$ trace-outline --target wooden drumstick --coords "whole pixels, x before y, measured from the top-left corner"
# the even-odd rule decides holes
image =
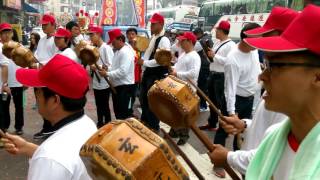
[[[189,83],[194,87],[195,87],[201,96],[202,97],[209,103],[209,105],[212,109],[213,110],[216,112],[221,119],[224,119],[224,117],[221,112],[212,102],[199,87],[193,83],[191,79],[188,78]]]
[[[167,139],[169,142],[180,155],[189,166],[194,173],[198,178],[200,180],[205,180],[205,179],[201,174],[197,168],[195,166],[190,160],[187,156],[176,144],[172,139],[168,133],[167,134],[165,130],[161,128],[160,130],[161,130],[164,136],[164,139]]]
[[[112,83],[107,77],[104,77],[104,78],[109,85],[111,89],[114,94],[117,94],[117,92]],[[100,72],[102,69],[99,65],[98,66],[96,62],[95,61],[95,65]]]
[[[214,145],[206,134],[201,131],[194,123],[191,127],[191,128],[196,135],[211,153],[215,149]],[[204,93],[201,89],[197,86],[188,78],[188,80],[197,90],[202,97],[208,102],[210,107],[217,113],[220,118],[224,119],[224,117],[220,111],[212,102]],[[234,171],[229,165],[226,165],[222,168],[224,168],[233,180],[240,180],[240,178],[238,176]]]
[[[0,128],[0,139],[2,137],[6,137],[6,135]]]

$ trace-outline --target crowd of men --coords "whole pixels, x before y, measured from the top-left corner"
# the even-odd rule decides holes
[[[224,117],[221,118],[211,109],[207,125],[201,126],[200,130],[216,131],[213,141],[215,149],[208,154],[214,166],[214,172],[219,177],[225,177],[224,166],[229,165],[241,173],[245,179],[320,179],[319,129],[320,107],[319,101],[320,75],[320,41],[319,37],[320,27],[315,25],[315,21],[320,18],[320,7],[308,4],[302,12],[297,12],[291,9],[282,7],[274,7],[263,27],[255,23],[245,24],[240,35],[240,42],[236,43],[228,37],[231,27],[229,21],[220,21],[215,30],[216,39],[214,43],[200,28],[176,36],[166,37],[164,29],[164,17],[156,13],[150,19],[152,36],[148,47],[145,52],[139,52],[135,46],[136,28],[130,28],[124,34],[117,28],[108,31],[109,42],[104,42],[102,28],[95,25],[89,26],[87,33],[91,44],[98,49],[100,57],[96,64],[84,66],[76,55],[74,49],[84,37],[80,34],[78,23],[70,22],[65,27],[56,29],[55,17],[45,14],[41,20],[42,28],[46,36],[41,38],[34,54],[38,62],[29,69],[20,68],[10,59],[4,56],[0,48],[1,86],[0,115],[0,129],[6,133],[10,124],[9,111],[10,97],[13,96],[16,109],[15,135],[8,133],[1,135],[5,150],[14,154],[23,154],[30,157],[28,179],[90,179],[84,165],[79,156],[79,150],[86,140],[99,128],[111,121],[109,98],[111,94],[115,119],[125,119],[133,116],[133,105],[138,93],[142,111],[141,121],[148,127],[156,132],[160,130],[160,121],[150,109],[148,101],[147,92],[156,81],[171,75],[183,80],[190,79],[208,94],[209,98],[220,110]],[[35,87],[35,94],[39,113],[43,118],[43,129],[33,137],[47,139],[40,145],[31,143],[18,136],[23,133],[23,118],[22,97],[23,86]],[[93,88],[97,112],[96,123],[83,113],[89,87]],[[155,59],[155,53],[160,49],[172,51],[172,69],[159,65]],[[174,138],[179,138],[177,145],[184,145],[190,136],[187,128],[171,129],[169,134]],[[3,22],[0,26],[1,47],[12,39],[12,26]],[[234,134],[233,152],[225,148],[226,137]],[[208,108],[206,101],[202,98],[198,109],[204,110]],[[111,82],[116,92],[112,91],[107,79]],[[254,97],[258,97],[258,104],[254,106]],[[240,142],[240,135],[244,134],[244,142]],[[259,53],[264,53],[263,59],[259,59]],[[65,146],[64,151],[56,145]]]

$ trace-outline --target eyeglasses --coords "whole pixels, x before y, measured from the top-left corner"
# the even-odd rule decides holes
[[[320,64],[306,63],[302,63],[286,62],[270,62],[267,60],[266,59],[264,63],[265,65],[265,69],[269,71],[270,72],[271,72],[273,68],[278,67],[287,67],[285,66],[291,67],[289,66],[294,67],[308,67],[312,68],[316,67],[320,67]]]

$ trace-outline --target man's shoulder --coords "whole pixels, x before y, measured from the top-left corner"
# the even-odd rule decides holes
[[[85,115],[78,120],[66,125],[57,131],[50,137],[41,144],[34,155],[36,159],[36,157],[47,157],[56,158],[65,157],[61,153],[70,155],[74,152],[78,152],[83,144],[97,131],[97,129],[94,123],[88,116]]]

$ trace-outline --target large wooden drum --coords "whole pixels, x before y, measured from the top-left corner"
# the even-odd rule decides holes
[[[122,121],[113,121],[103,127],[88,140],[81,150],[80,154],[89,174],[93,179],[128,180],[132,179],[139,180],[149,180],[168,179],[172,180],[189,179],[188,175],[176,158],[174,154],[164,140],[147,128],[137,120],[132,118]]]
[[[3,44],[2,51],[2,52],[7,58],[11,59],[12,57],[12,51],[16,48],[20,46],[22,46],[17,42],[13,41],[9,41],[9,42]]]
[[[29,67],[31,67],[32,64],[36,62],[36,60],[32,52],[27,48],[23,46],[18,46],[20,47],[16,47],[12,52],[12,59],[16,65],[17,65],[24,68]]]
[[[199,98],[196,94],[192,89],[189,84],[173,76],[168,76],[166,78],[156,82],[150,89],[148,92],[148,98],[149,106],[151,110],[159,119],[161,121],[175,128],[189,127],[195,122],[196,122],[199,116]]]

